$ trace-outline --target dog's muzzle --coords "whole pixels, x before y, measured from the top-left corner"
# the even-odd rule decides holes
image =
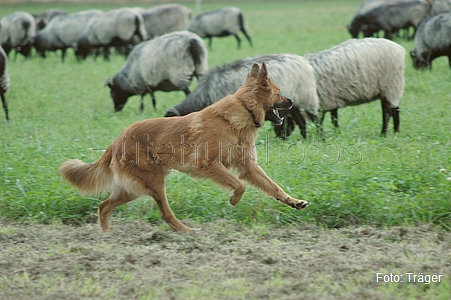
[[[289,98],[285,98],[286,100],[278,102],[273,106],[270,109],[266,114],[266,115],[265,119],[270,121],[274,123],[276,125],[280,125],[284,122],[283,121],[284,118],[280,116],[279,111],[280,110],[289,110],[292,108],[293,104],[293,100]]]

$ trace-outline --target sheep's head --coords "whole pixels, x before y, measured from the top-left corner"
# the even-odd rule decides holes
[[[87,38],[83,37],[81,37],[73,46],[75,54],[78,59],[80,59],[80,58],[84,60],[91,52],[91,46],[88,41]]]
[[[105,82],[105,86],[108,86],[110,89],[110,94],[114,104],[114,110],[117,112],[122,110],[129,97],[133,95],[133,94],[122,89],[119,84],[115,83],[115,80],[111,81],[108,77]]]
[[[410,51],[410,55],[412,59],[414,69],[426,69],[431,67],[431,63],[430,60],[426,59],[425,60],[422,56],[418,55],[416,49]]]
[[[165,116],[165,117],[169,117],[180,116],[180,114],[177,109],[173,108],[168,108],[170,109],[167,109]]]
[[[350,34],[352,37],[353,38],[358,38],[358,37],[360,30],[360,26],[358,26],[354,20],[351,24],[347,26],[347,29]]]

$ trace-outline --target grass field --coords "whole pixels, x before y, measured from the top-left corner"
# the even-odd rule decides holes
[[[451,223],[451,172],[450,121],[449,101],[450,71],[445,58],[436,59],[432,72],[422,72],[412,69],[410,58],[406,57],[407,63],[405,92],[401,102],[401,133],[396,135],[390,132],[386,138],[380,137],[381,119],[380,102],[339,110],[341,129],[334,132],[330,121],[325,122],[327,140],[320,140],[311,124],[307,140],[301,140],[298,129],[287,141],[277,140],[269,123],[261,130],[258,149],[263,167],[274,180],[296,197],[309,200],[311,204],[308,209],[300,212],[289,209],[251,188],[245,193],[243,202],[236,208],[229,207],[227,194],[210,182],[194,180],[182,174],[172,174],[168,181],[168,197],[177,217],[201,222],[224,218],[246,223],[270,223],[282,225],[288,223],[311,222],[330,227],[339,227],[354,224],[372,224],[382,226],[431,222],[449,230]],[[77,62],[70,51],[66,63],[61,63],[59,54],[50,53],[46,59],[35,57],[28,60],[19,57],[9,63],[12,86],[8,94],[11,122],[0,127],[1,142],[0,177],[0,216],[24,222],[50,222],[57,220],[67,223],[83,223],[104,197],[80,197],[77,191],[60,180],[57,171],[60,164],[68,158],[79,158],[88,162],[97,160],[101,153],[127,125],[138,120],[163,116],[166,109],[182,101],[184,97],[182,92],[165,93],[157,92],[157,111],[153,110],[149,96],[144,114],[139,112],[139,96],[131,98],[122,113],[114,113],[108,89],[103,86],[106,77],[113,77],[125,61],[122,56],[113,56],[111,62],[90,58],[81,62]],[[349,38],[346,27],[360,1],[301,1],[274,3],[244,3],[240,5],[255,45],[252,49],[244,39],[241,50],[237,50],[234,37],[214,39],[208,62],[211,67],[245,57],[263,54],[288,52],[302,55],[328,48]],[[159,221],[160,217],[151,199],[143,199],[122,207],[115,212],[115,217]],[[36,14],[50,6],[33,4],[29,6],[7,6],[2,8],[3,14],[22,9]],[[65,4],[57,6],[70,11],[78,11],[89,7]],[[221,7],[225,4],[205,4],[201,7],[205,10]],[[396,40],[409,50],[413,48],[413,42]],[[114,6],[100,6],[107,11]]]
[[[422,286],[418,285],[374,285],[373,273],[364,278],[358,277],[373,270],[413,272],[420,271],[449,272],[449,242],[440,248],[445,255],[439,258],[435,247],[448,237],[451,226],[451,112],[450,108],[451,72],[446,58],[435,59],[432,72],[413,70],[410,57],[406,57],[406,87],[401,103],[401,133],[394,135],[391,123],[387,137],[379,137],[382,123],[380,101],[339,110],[340,130],[335,130],[329,120],[325,121],[325,141],[318,136],[313,124],[309,124],[307,140],[302,140],[298,129],[285,141],[277,140],[269,122],[260,132],[257,147],[262,168],[292,196],[310,201],[308,209],[296,211],[286,207],[249,186],[238,206],[230,207],[228,194],[209,181],[197,180],[180,173],[170,173],[167,182],[167,194],[171,207],[179,219],[208,228],[212,237],[183,237],[169,233],[152,198],[142,198],[116,209],[112,216],[113,222],[123,223],[130,231],[117,227],[119,246],[115,236],[100,238],[98,246],[93,244],[99,238],[91,223],[82,231],[69,229],[63,243],[74,243],[86,229],[87,245],[62,247],[56,239],[42,246],[44,258],[35,257],[34,248],[10,248],[0,259],[0,265],[8,269],[8,255],[19,254],[28,262],[41,259],[50,264],[53,259],[67,255],[86,255],[73,265],[75,278],[66,279],[64,271],[70,264],[55,265],[55,273],[36,263],[37,277],[25,272],[10,276],[0,272],[0,289],[11,298],[42,292],[48,300],[65,290],[66,299],[94,298],[105,288],[104,300],[120,290],[117,298],[208,299],[208,295],[222,299],[297,299],[302,294],[304,299],[388,299],[395,293],[404,299],[419,299],[427,294],[429,299],[445,299],[450,290],[449,275],[446,284]],[[153,110],[149,95],[145,100],[145,112],[139,112],[139,96],[132,97],[121,113],[115,113],[108,89],[104,87],[105,78],[114,76],[124,63],[124,56],[112,55],[110,62],[92,58],[79,62],[69,50],[65,63],[61,63],[60,54],[50,53],[46,59],[35,57],[28,59],[10,57],[9,70],[12,83],[7,96],[11,119],[8,124],[0,113],[0,221],[24,225],[34,224],[40,227],[31,232],[6,225],[0,231],[0,240],[5,248],[37,236],[49,239],[42,224],[49,224],[49,235],[61,230],[58,224],[81,225],[92,222],[98,205],[106,196],[84,197],[58,177],[58,167],[68,158],[78,158],[88,162],[95,161],[124,128],[135,121],[163,116],[166,110],[184,100],[183,92],[156,93],[157,109]],[[234,37],[214,39],[208,62],[211,67],[249,56],[277,53],[307,54],[329,48],[349,38],[347,27],[361,0],[285,2],[233,2],[242,9],[254,45],[252,49],[243,38],[241,50],[237,50]],[[224,249],[230,249],[236,259],[244,251],[250,260],[256,257],[275,268],[258,270],[265,274],[248,281],[244,271],[232,279],[225,269],[215,274],[218,267],[213,261],[205,265],[214,275],[183,283],[182,279],[199,271],[190,267],[188,245],[191,249]],[[172,249],[175,257],[187,259],[185,273],[177,269],[164,270],[176,275],[154,279],[149,287],[139,287],[139,274],[128,269],[129,264],[117,262],[112,267],[110,257],[100,253],[121,247],[120,258],[129,259],[128,252],[140,258],[150,244],[153,250]],[[94,7],[86,4],[34,4],[12,6],[1,5],[0,16],[19,10],[37,13],[56,7],[72,12]],[[91,270],[82,266],[86,260],[91,260],[91,252],[105,260],[99,268],[119,282],[134,282],[133,291],[108,282],[102,286],[96,280],[96,274],[85,277]],[[283,229],[300,231],[310,226],[315,227],[299,240],[281,233]],[[143,236],[133,222],[149,223],[155,232]],[[398,258],[398,253],[415,250],[401,246],[404,241],[416,249],[418,256]],[[366,239],[376,239],[374,248],[351,248]],[[373,251],[382,240],[394,243],[376,256]],[[202,10],[218,9],[231,3],[202,3]],[[365,263],[353,265],[354,259],[367,250],[369,257]],[[256,241],[249,249],[241,245],[250,234]],[[410,52],[414,42],[394,39]],[[327,262],[328,266],[310,272],[300,270]],[[354,230],[354,225],[380,228],[381,233],[371,230]],[[351,249],[346,260],[336,261],[347,248]],[[431,226],[436,232],[427,235],[421,226]],[[104,4],[95,7],[106,10],[121,6]],[[228,228],[239,231],[236,235],[224,237]],[[293,250],[287,246],[295,243],[307,248]],[[330,243],[336,248],[332,251],[319,252]],[[168,287],[174,278],[178,279],[179,287]],[[240,261],[227,257],[224,266]],[[394,226],[405,226],[409,229],[389,231]],[[283,258],[284,253],[294,253],[292,260]],[[226,222],[224,228],[220,228],[214,222]],[[219,283],[221,290],[216,290],[217,280],[227,278]],[[321,240],[316,253],[311,249]],[[208,259],[203,257],[197,262],[202,265]],[[329,237],[323,233],[331,227],[331,232]],[[152,276],[160,276],[164,273],[153,272]],[[23,288],[27,293],[13,292]],[[194,10],[194,2],[186,5]],[[253,272],[251,263],[246,272]]]

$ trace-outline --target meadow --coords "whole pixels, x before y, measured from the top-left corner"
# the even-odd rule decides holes
[[[272,178],[296,197],[310,201],[309,209],[300,212],[284,207],[258,191],[249,188],[239,206],[234,208],[227,203],[227,194],[210,182],[195,180],[183,174],[172,174],[168,181],[168,197],[177,217],[203,222],[225,217],[238,222],[281,224],[305,222],[319,224],[331,228],[359,224],[371,224],[381,226],[433,223],[449,230],[451,224],[450,116],[448,91],[450,83],[450,71],[445,58],[434,60],[433,71],[422,72],[412,69],[410,57],[406,57],[406,87],[401,103],[401,133],[394,136],[391,126],[387,138],[379,137],[382,119],[380,101],[339,110],[340,128],[337,132],[327,118],[325,124],[325,141],[318,136],[312,123],[309,128],[307,140],[300,139],[299,128],[285,141],[277,140],[269,123],[261,130],[257,147],[263,167]],[[60,180],[56,169],[68,158],[79,158],[87,162],[95,161],[126,126],[138,120],[163,116],[166,109],[182,101],[185,97],[182,92],[156,93],[157,109],[152,108],[149,95],[145,101],[145,112],[139,111],[139,96],[131,97],[123,112],[114,113],[108,87],[104,87],[105,78],[114,76],[124,63],[124,57],[114,54],[110,62],[91,58],[77,62],[70,51],[66,63],[61,63],[59,53],[50,53],[46,59],[35,57],[25,61],[20,55],[14,60],[12,54],[9,64],[12,86],[8,94],[11,122],[1,125],[0,194],[0,215],[4,217],[28,223],[33,222],[48,223],[56,220],[70,224],[83,223],[104,197],[80,197],[77,191]],[[255,45],[252,49],[243,39],[242,49],[237,51],[234,37],[214,39],[208,66],[213,67],[244,57],[274,53],[293,53],[301,55],[326,49],[349,38],[346,27],[358,5],[358,1],[342,1],[336,4],[326,1],[303,1],[274,3],[244,3],[240,5]],[[160,217],[151,199],[143,199],[121,207],[115,217],[159,221]],[[6,6],[11,11],[22,9],[34,13],[45,10],[47,6],[34,4],[22,7]],[[57,6],[70,11],[78,11],[89,7],[65,4]],[[214,9],[226,4],[203,4],[202,10]],[[414,42],[397,39],[409,52]],[[98,6],[106,11],[114,6]]]
[[[324,229],[341,229],[368,226],[385,230],[394,226],[418,227],[429,226],[445,234],[451,229],[451,116],[449,92],[451,88],[451,70],[445,57],[435,60],[431,71],[414,70],[408,53],[413,47],[413,41],[395,38],[406,50],[405,90],[400,104],[401,132],[394,135],[392,122],[386,137],[380,137],[382,122],[380,101],[339,110],[340,129],[334,129],[328,115],[324,124],[324,139],[317,134],[314,124],[308,124],[307,140],[302,139],[298,128],[285,140],[277,139],[269,122],[260,131],[257,145],[260,163],[269,176],[294,197],[311,202],[307,209],[299,211],[286,207],[249,185],[241,202],[235,207],[230,206],[227,193],[208,180],[198,180],[176,171],[167,177],[167,197],[177,218],[192,224],[210,224],[218,221],[227,222],[259,232],[283,228],[314,226]],[[140,96],[131,97],[122,112],[114,112],[109,90],[104,84],[106,77],[112,78],[125,62],[124,56],[112,55],[109,62],[89,57],[84,61],[77,61],[70,50],[65,62],[61,62],[60,53],[49,53],[45,59],[35,56],[29,59],[10,55],[9,68],[12,86],[6,95],[9,102],[10,123],[0,113],[0,220],[22,225],[45,224],[85,225],[93,222],[97,206],[106,196],[85,197],[58,177],[58,167],[68,158],[77,158],[87,162],[96,161],[126,126],[139,120],[164,116],[166,109],[184,100],[184,92],[156,93],[157,109],[153,109],[149,95],[144,99],[145,111],[140,113]],[[239,51],[234,37],[216,38],[209,53],[209,68],[250,56],[277,53],[307,54],[327,49],[350,38],[346,29],[361,1],[357,0],[329,1],[308,1],[202,3],[202,10],[216,9],[231,4],[241,7],[254,47],[250,47],[244,38]],[[125,224],[140,221],[165,229],[158,209],[152,198],[142,198],[115,209],[112,219]],[[20,10],[36,13],[56,7],[72,12],[94,7],[86,4],[33,4],[1,6],[1,16]],[[122,6],[118,3],[95,5],[100,9],[107,10]],[[404,294],[413,297],[423,289],[407,287]],[[185,4],[195,12],[194,2]],[[383,294],[395,291],[388,286]],[[320,281],[329,286],[331,279]],[[311,295],[322,295],[318,290]],[[440,291],[449,290],[449,284]],[[191,90],[197,85],[194,80]],[[346,298],[346,294],[335,294]]]

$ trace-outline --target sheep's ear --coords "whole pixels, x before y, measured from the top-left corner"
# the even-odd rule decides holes
[[[107,86],[111,89],[112,87],[112,80],[111,82],[110,78],[106,78],[105,82],[104,87]]]
[[[262,66],[258,74],[258,80],[260,84],[267,84],[269,79],[268,76],[268,71],[265,63],[263,61]]]
[[[408,53],[410,53],[411,58],[415,58],[416,57],[416,53],[415,50],[412,50]]]
[[[251,69],[251,70],[248,75],[247,79],[251,79],[252,78],[256,79],[258,77],[259,69],[260,69],[257,63],[254,63]]]

